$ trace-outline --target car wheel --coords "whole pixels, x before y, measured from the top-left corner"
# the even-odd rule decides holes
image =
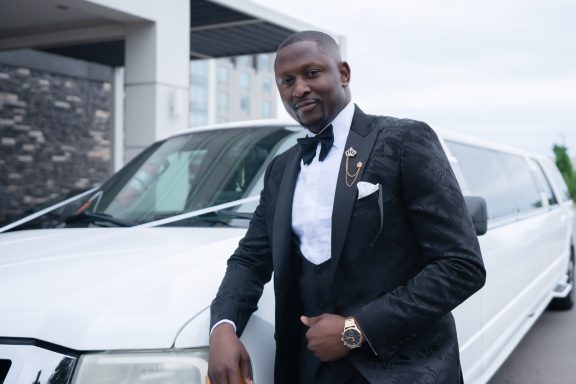
[[[574,289],[575,279],[575,262],[574,249],[572,246],[571,250],[571,254],[567,273],[568,277],[568,281],[572,286],[572,287],[569,293],[566,297],[553,299],[550,304],[550,309],[557,310],[570,310],[574,305],[575,287]]]

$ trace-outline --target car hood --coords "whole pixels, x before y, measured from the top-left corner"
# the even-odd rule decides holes
[[[223,276],[227,259],[244,233],[244,229],[186,228],[136,228],[49,229],[13,232],[0,235],[0,337],[37,339],[80,351],[85,350],[165,348],[172,346],[179,331],[192,319],[209,306]]]

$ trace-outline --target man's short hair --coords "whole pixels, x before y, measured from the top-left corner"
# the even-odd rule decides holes
[[[288,37],[278,46],[277,51],[278,52],[285,47],[295,43],[301,42],[308,41],[316,42],[317,46],[323,51],[334,57],[338,61],[340,61],[340,50],[338,45],[334,39],[329,35],[323,32],[310,30],[293,33]]]

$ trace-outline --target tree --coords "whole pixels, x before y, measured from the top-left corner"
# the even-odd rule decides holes
[[[562,175],[567,185],[570,195],[573,200],[576,199],[576,172],[574,171],[572,163],[568,155],[566,147],[561,145],[554,145],[553,150],[555,154],[556,159],[555,160],[556,164]]]

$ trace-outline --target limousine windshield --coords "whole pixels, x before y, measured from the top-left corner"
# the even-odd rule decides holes
[[[304,135],[302,130],[279,127],[248,127],[242,128],[200,131],[176,136],[152,145],[139,155],[86,200],[78,205],[73,214],[63,216],[67,227],[100,226],[131,226],[150,222],[258,195],[262,186],[262,178],[266,165],[274,156],[295,143],[296,137]],[[233,207],[229,210],[213,212],[178,221],[169,225],[188,226],[246,226],[256,205],[256,201]]]

